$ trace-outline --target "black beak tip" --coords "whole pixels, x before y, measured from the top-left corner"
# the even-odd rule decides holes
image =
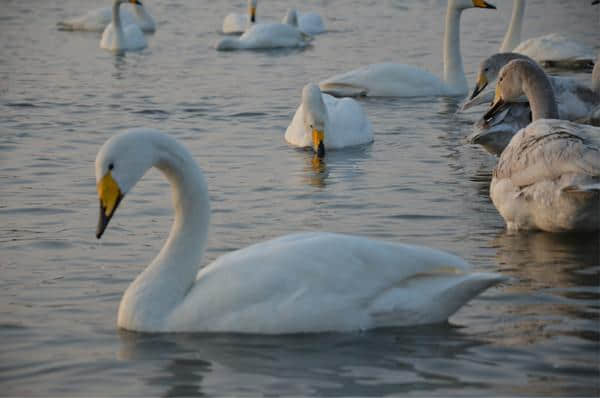
[[[317,155],[319,158],[323,158],[325,155],[325,150],[323,142],[320,142],[317,151]]]

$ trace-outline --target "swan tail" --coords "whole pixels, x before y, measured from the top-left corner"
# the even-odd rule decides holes
[[[338,83],[332,82],[330,83],[324,82],[319,85],[322,92],[332,95],[336,97],[354,97],[367,96],[368,90],[365,88],[346,83]]]
[[[465,274],[420,275],[387,290],[375,298],[369,308],[369,313],[376,327],[386,327],[441,323],[444,322],[470,300],[490,287],[509,279],[502,275],[494,273],[471,273]]]

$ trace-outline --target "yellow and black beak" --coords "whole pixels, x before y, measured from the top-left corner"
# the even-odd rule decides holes
[[[497,85],[494,99],[488,111],[484,114],[483,118],[486,122],[493,118],[496,115],[505,109],[508,105],[508,103],[504,101]]]
[[[488,83],[487,78],[482,73],[479,77],[475,87],[471,96],[470,95],[470,100],[474,99],[477,95],[478,95],[487,87]]]
[[[141,6],[143,6],[143,4],[138,0],[129,0],[130,3],[135,4]]]
[[[117,183],[113,178],[109,170],[97,184],[97,189],[100,202],[100,211],[96,234],[96,238],[100,239],[123,197],[123,195]]]
[[[473,0],[473,4],[475,7],[482,8],[496,9],[497,8],[493,5],[483,0]]]
[[[255,23],[256,21],[256,7],[250,7],[249,10],[250,17],[250,21],[251,23]]]
[[[323,158],[325,156],[324,137],[324,131],[323,131],[313,128],[312,134],[313,138],[313,148],[319,158]]]

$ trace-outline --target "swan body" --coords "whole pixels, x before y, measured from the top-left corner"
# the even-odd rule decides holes
[[[58,23],[59,29],[73,31],[84,31],[103,32],[108,24],[112,21],[112,7],[103,7],[103,8],[92,10],[84,15],[63,21]],[[132,2],[133,12],[126,9],[122,9],[120,15],[123,26],[134,24],[138,26],[144,33],[154,33],[156,29],[156,24],[154,19],[144,6],[140,4],[136,4]]]
[[[320,87],[323,92],[338,96],[384,96],[407,97],[449,95],[452,96],[465,94],[468,89],[460,52],[460,38],[459,32],[460,17],[463,10],[474,7],[485,8],[496,8],[481,0],[449,0],[447,9],[444,42],[444,74],[442,79],[427,71],[411,66],[392,63],[374,64],[334,76],[321,82]]]
[[[320,34],[325,32],[325,26],[321,17],[319,14],[313,12],[303,13],[298,12],[297,10],[292,8],[288,10],[281,23],[289,24],[296,27],[305,34],[312,35]]]
[[[600,128],[557,119],[558,112],[550,82],[537,64],[524,60],[513,60],[502,69],[493,104],[487,114],[492,114],[502,109],[503,104],[525,93],[531,105],[533,122],[518,132],[511,140],[500,156],[499,161],[494,171],[490,188],[490,198],[506,222],[508,229],[538,229],[552,232],[573,231],[595,231],[600,229]]]
[[[313,147],[318,154],[321,141],[315,142],[315,134],[324,136],[322,151],[329,149],[336,149],[369,143],[373,141],[372,126],[360,104],[351,98],[338,99],[326,94],[322,94],[318,86],[314,84],[309,84],[304,87],[302,95],[302,101],[285,133],[285,140],[290,144],[301,147]]]
[[[270,49],[281,48],[291,48],[306,47],[310,41],[310,37],[304,34],[294,27],[288,24],[272,23],[266,24],[254,24],[238,38],[234,37],[227,37],[221,40],[216,46],[217,51],[252,50]]]
[[[117,52],[132,51],[144,49],[147,45],[144,35],[140,28],[134,24],[127,25],[123,27],[120,15],[120,5],[127,0],[115,0],[113,6],[113,11],[112,21],[104,30],[100,43],[101,48]]]
[[[230,13],[225,17],[222,25],[222,29],[223,33],[228,34],[241,34],[246,31],[248,27],[249,27],[256,22],[256,18],[257,0],[248,0],[248,10],[247,14]]]
[[[481,119],[475,123],[475,132],[468,137],[469,142],[482,145],[488,152],[499,155],[506,146],[514,134],[531,122],[530,110],[526,98],[520,97],[502,112],[489,119]],[[553,89],[554,97],[557,103],[559,118],[573,121],[582,120],[592,114],[593,110],[600,105],[600,66],[595,66],[592,76],[592,84],[589,86],[572,78],[553,76],[547,76]],[[498,53],[487,58],[480,64],[476,86],[470,100],[463,105],[463,110],[479,103],[489,103],[493,97],[493,91],[486,94],[480,94],[489,84],[495,81],[502,67],[512,60],[518,59],[536,62],[525,55],[514,53]]]
[[[143,332],[236,332],[265,334],[359,330],[378,327],[443,322],[466,302],[487,288],[505,279],[502,275],[490,273],[471,273],[469,264],[457,256],[425,247],[399,244],[353,236],[316,232],[287,235],[231,252],[200,268],[207,235],[210,211],[208,192],[203,175],[190,153],[177,141],[155,130],[135,129],[112,137],[101,148],[96,159],[96,174],[100,204],[100,218],[96,236],[101,237],[121,200],[152,166],[159,168],[169,181],[173,190],[175,218],[169,237],[158,255],[125,291],[119,307],[118,327]]]
[[[590,47],[582,43],[572,40],[561,34],[554,33],[526,40],[521,43],[521,32],[523,23],[525,4],[525,0],[514,0],[513,7],[513,11],[510,23],[499,52],[514,52],[526,55],[545,66],[552,66],[569,68],[573,67],[577,68],[592,66],[595,55],[594,50]]]

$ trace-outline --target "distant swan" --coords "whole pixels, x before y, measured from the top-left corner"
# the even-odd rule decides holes
[[[469,300],[505,278],[496,273],[471,273],[469,264],[457,256],[429,248],[368,239],[360,237],[320,232],[293,234],[262,242],[229,253],[204,266],[202,260],[208,233],[210,212],[208,191],[203,174],[190,153],[174,139],[155,130],[135,129],[113,137],[106,142],[98,153],[95,166],[100,208],[100,217],[96,236],[100,238],[123,198],[151,167],[156,167],[163,172],[172,187],[175,217],[169,237],[158,255],[125,291],[119,307],[118,324],[120,328],[142,332],[237,332],[266,334],[333,331],[352,331],[381,327],[435,323],[443,322]]]
[[[306,13],[301,13],[296,10],[292,8],[288,10],[282,21],[284,23],[286,23],[296,27],[302,32],[310,35],[314,35],[322,33],[326,31],[324,24],[320,15],[316,13],[312,12]]]
[[[521,42],[521,33],[523,22],[525,4],[525,0],[514,0],[513,5],[513,11],[509,26],[499,52],[514,52],[526,55],[545,66],[574,67],[588,67],[592,65],[595,57],[594,49],[582,43],[575,41],[557,33],[554,33],[530,39]]]
[[[475,124],[475,132],[468,137],[469,142],[482,145],[489,152],[499,155],[516,132],[531,122],[531,114],[529,105],[526,98],[522,97],[499,113],[488,119],[482,118]],[[558,108],[559,118],[566,120],[581,120],[591,115],[594,109],[600,106],[600,65],[596,64],[592,76],[592,84],[589,86],[573,78],[554,76],[548,76],[553,89]],[[514,53],[498,53],[487,58],[480,65],[476,85],[471,96],[471,100],[463,105],[463,109],[467,109],[475,104],[488,103],[493,99],[493,92],[489,91],[491,95],[480,94],[487,86],[495,81],[501,68],[513,59],[533,60],[525,55]]]
[[[267,24],[254,24],[238,38],[234,37],[226,37],[216,44],[216,50],[221,51],[246,50],[258,50],[265,49],[286,48],[305,47],[310,43],[311,37],[303,33],[299,30],[291,25],[278,23],[269,23]]]
[[[476,7],[481,8],[496,8],[482,0],[448,0],[444,41],[444,71],[442,79],[424,70],[409,65],[390,63],[373,64],[345,73],[334,76],[321,82],[320,87],[323,92],[338,96],[383,96],[406,97],[452,95],[462,95],[468,93],[468,86],[463,67],[460,51],[460,42],[459,31],[460,17],[463,10]]]
[[[59,29],[73,31],[89,31],[102,32],[112,20],[112,7],[106,7],[90,11],[82,16],[62,21],[57,24]],[[154,19],[140,1],[130,0],[128,2],[132,4],[133,9],[133,13],[126,9],[122,9],[120,14],[123,25],[136,24],[144,33],[153,33],[156,29],[156,24]]]
[[[323,157],[327,149],[336,149],[373,142],[372,126],[359,103],[349,98],[338,99],[326,94],[322,94],[318,86],[311,83],[302,88],[302,101],[285,133],[285,140],[293,145],[301,147],[312,147],[319,157]]]
[[[600,231],[600,128],[559,120],[552,87],[543,70],[534,62],[518,59],[510,62],[501,69],[494,102],[485,116],[487,118],[502,110],[505,105],[525,93],[531,106],[533,122],[515,135],[501,155],[493,174],[490,190],[490,198],[506,222],[508,229],[538,229],[552,232],[571,231]]]
[[[136,24],[131,24],[123,27],[120,17],[120,5],[129,0],[114,0],[112,12],[112,21],[104,30],[100,44],[100,47],[112,51],[120,52],[127,51],[140,50],[146,47],[147,45],[144,35],[140,28]],[[138,4],[140,0],[131,0]]]
[[[230,13],[225,17],[223,22],[222,29],[223,33],[230,34],[240,34],[246,31],[250,26],[256,22],[256,18],[257,0],[248,0],[247,14]]]

